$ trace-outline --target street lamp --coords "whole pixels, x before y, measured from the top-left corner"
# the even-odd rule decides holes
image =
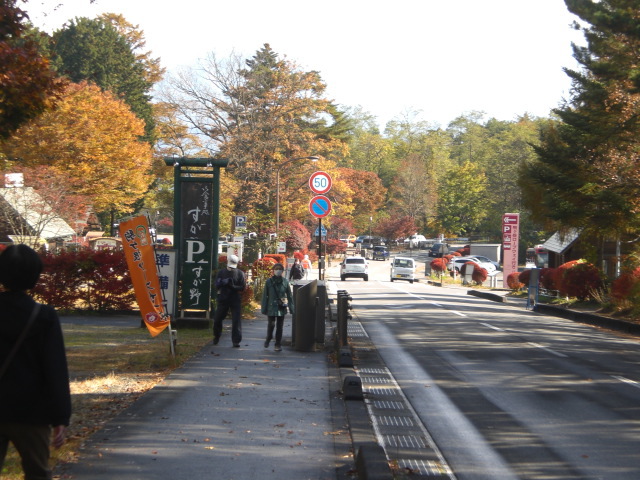
[[[280,164],[277,169],[276,178],[276,225],[275,232],[277,237],[279,232],[280,214],[280,172],[283,167],[295,161],[302,160],[310,160],[315,162],[320,158],[316,156],[305,156],[303,157],[297,157],[288,159]]]

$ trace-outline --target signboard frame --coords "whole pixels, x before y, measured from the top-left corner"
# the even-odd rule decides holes
[[[309,187],[311,191],[317,195],[323,195],[330,191],[332,186],[332,181],[331,176],[327,173],[323,171],[317,171],[312,174],[309,179]]]

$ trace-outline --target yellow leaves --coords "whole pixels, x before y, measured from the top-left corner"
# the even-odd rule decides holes
[[[84,82],[80,84],[70,84],[56,109],[48,111],[36,120],[22,128],[5,144],[5,151],[10,155],[23,158],[28,166],[49,165],[66,174],[80,185],[76,192],[90,198],[97,210],[126,209],[144,194],[150,181],[148,174],[151,165],[152,155],[150,145],[138,139],[144,134],[144,122],[135,116],[125,103],[95,85]]]

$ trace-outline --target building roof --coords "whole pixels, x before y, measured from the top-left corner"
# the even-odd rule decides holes
[[[0,188],[0,197],[13,211],[17,215],[22,219],[32,232],[38,236],[47,240],[71,236],[77,233],[61,218],[55,214],[53,210],[32,187],[20,187],[18,188]],[[20,232],[10,232],[12,236],[19,235]]]
[[[555,232],[542,246],[549,251],[559,254],[563,254],[578,238],[580,234],[580,230],[573,228],[565,232]]]

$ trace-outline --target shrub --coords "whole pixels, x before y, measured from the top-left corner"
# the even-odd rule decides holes
[[[120,310],[128,310],[134,307],[135,297],[123,251],[105,250],[80,250],[75,252],[63,251],[55,254],[47,253],[41,255],[44,267],[41,278],[33,292],[36,299],[61,310],[71,310],[82,308],[99,311]]]
[[[525,270],[519,273],[519,282],[523,284],[524,286],[528,286],[530,281],[531,272],[530,268]]]
[[[561,294],[566,295],[566,289],[563,284],[564,282],[564,276],[566,271],[579,263],[579,260],[572,260],[561,265],[555,269],[553,281],[556,288]]]
[[[592,264],[581,261],[572,261],[560,266],[556,275],[556,282],[560,279],[558,289],[562,295],[576,298],[580,300],[585,300],[592,297],[594,292],[603,288],[604,284],[600,271]]]
[[[89,262],[85,271],[85,276],[87,288],[85,301],[89,309],[98,311],[117,310],[129,310],[136,301],[135,295],[123,250],[104,250],[95,251],[87,260]]]
[[[80,252],[62,251],[56,254],[50,253],[42,254],[43,270],[39,282],[33,290],[33,294],[36,300],[62,310],[71,310],[76,309],[83,295],[82,289],[84,269],[80,256]]]
[[[266,258],[274,259],[275,263],[279,263],[286,267],[287,263],[286,256],[283,254],[265,254],[263,258],[268,259]]]
[[[438,273],[441,273],[447,270],[447,260],[444,258],[436,258],[430,262],[431,270]]]
[[[513,272],[507,276],[507,284],[509,288],[515,291],[520,290],[521,288],[525,286],[522,282],[521,284],[519,277],[520,273],[518,272]]]
[[[472,264],[474,268],[472,275],[472,279],[476,284],[480,285],[485,282],[488,276],[488,271],[474,262],[466,262],[465,265]]]
[[[557,290],[555,282],[556,270],[558,269],[546,267],[546,268],[541,269],[540,275],[540,284],[544,289],[549,290]]]
[[[456,251],[458,252],[455,252],[460,254],[458,255],[465,256],[469,256],[470,254],[470,246],[466,246],[462,248]]]
[[[617,303],[621,303],[636,297],[640,294],[640,266],[631,271],[624,272],[617,278],[613,282],[611,288],[611,296]]]

